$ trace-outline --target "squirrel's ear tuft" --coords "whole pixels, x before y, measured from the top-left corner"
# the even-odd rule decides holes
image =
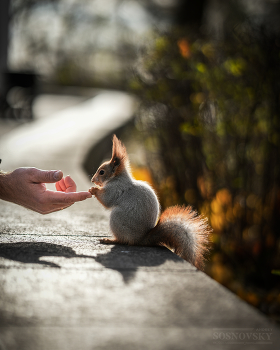
[[[113,138],[112,157],[110,163],[112,168],[112,172],[116,175],[121,174],[124,170],[124,169],[129,167],[129,162],[126,149],[122,142],[114,135]]]
[[[115,134],[113,137],[112,160],[112,161],[116,158],[120,159],[118,160],[120,161],[124,160],[127,158],[127,154],[125,146],[122,143],[117,137]]]

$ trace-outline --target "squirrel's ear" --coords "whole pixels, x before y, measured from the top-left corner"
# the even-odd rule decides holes
[[[112,163],[112,171],[115,172],[115,171],[120,164],[121,163],[119,158],[118,157],[114,157],[116,158],[113,158]]]
[[[125,146],[122,143],[114,134],[113,138],[112,157],[110,163],[112,168],[112,172],[116,175],[122,172],[128,163],[128,158]]]

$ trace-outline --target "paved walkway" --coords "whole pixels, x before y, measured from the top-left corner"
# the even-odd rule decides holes
[[[270,323],[267,318],[248,305],[204,274],[166,249],[162,248],[107,246],[99,244],[99,238],[108,235],[108,214],[93,198],[74,205],[66,210],[44,216],[0,200],[0,349],[42,350],[97,349],[200,349],[278,349],[280,340],[279,328]],[[91,146],[133,116],[135,105],[133,99],[125,94],[114,92],[103,92],[93,98],[52,115],[22,126],[4,135],[0,141],[0,151],[3,169],[8,170],[20,166],[34,166],[44,169],[61,169],[65,174],[71,174],[77,182],[79,190],[88,190],[90,183],[80,166],[86,153]]]

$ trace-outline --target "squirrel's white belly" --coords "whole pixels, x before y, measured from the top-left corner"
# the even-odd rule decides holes
[[[123,195],[127,198],[122,198],[121,204],[115,206],[112,210],[110,218],[110,227],[112,232],[117,239],[127,244],[132,244],[136,243],[149,231],[154,228],[157,222],[160,208],[158,200],[153,190],[145,183],[137,181],[136,186]]]

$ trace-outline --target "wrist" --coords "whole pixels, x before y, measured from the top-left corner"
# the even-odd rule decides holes
[[[2,171],[0,171],[0,199],[6,200],[10,200],[9,197],[9,186],[10,188],[9,181],[10,173]]]

